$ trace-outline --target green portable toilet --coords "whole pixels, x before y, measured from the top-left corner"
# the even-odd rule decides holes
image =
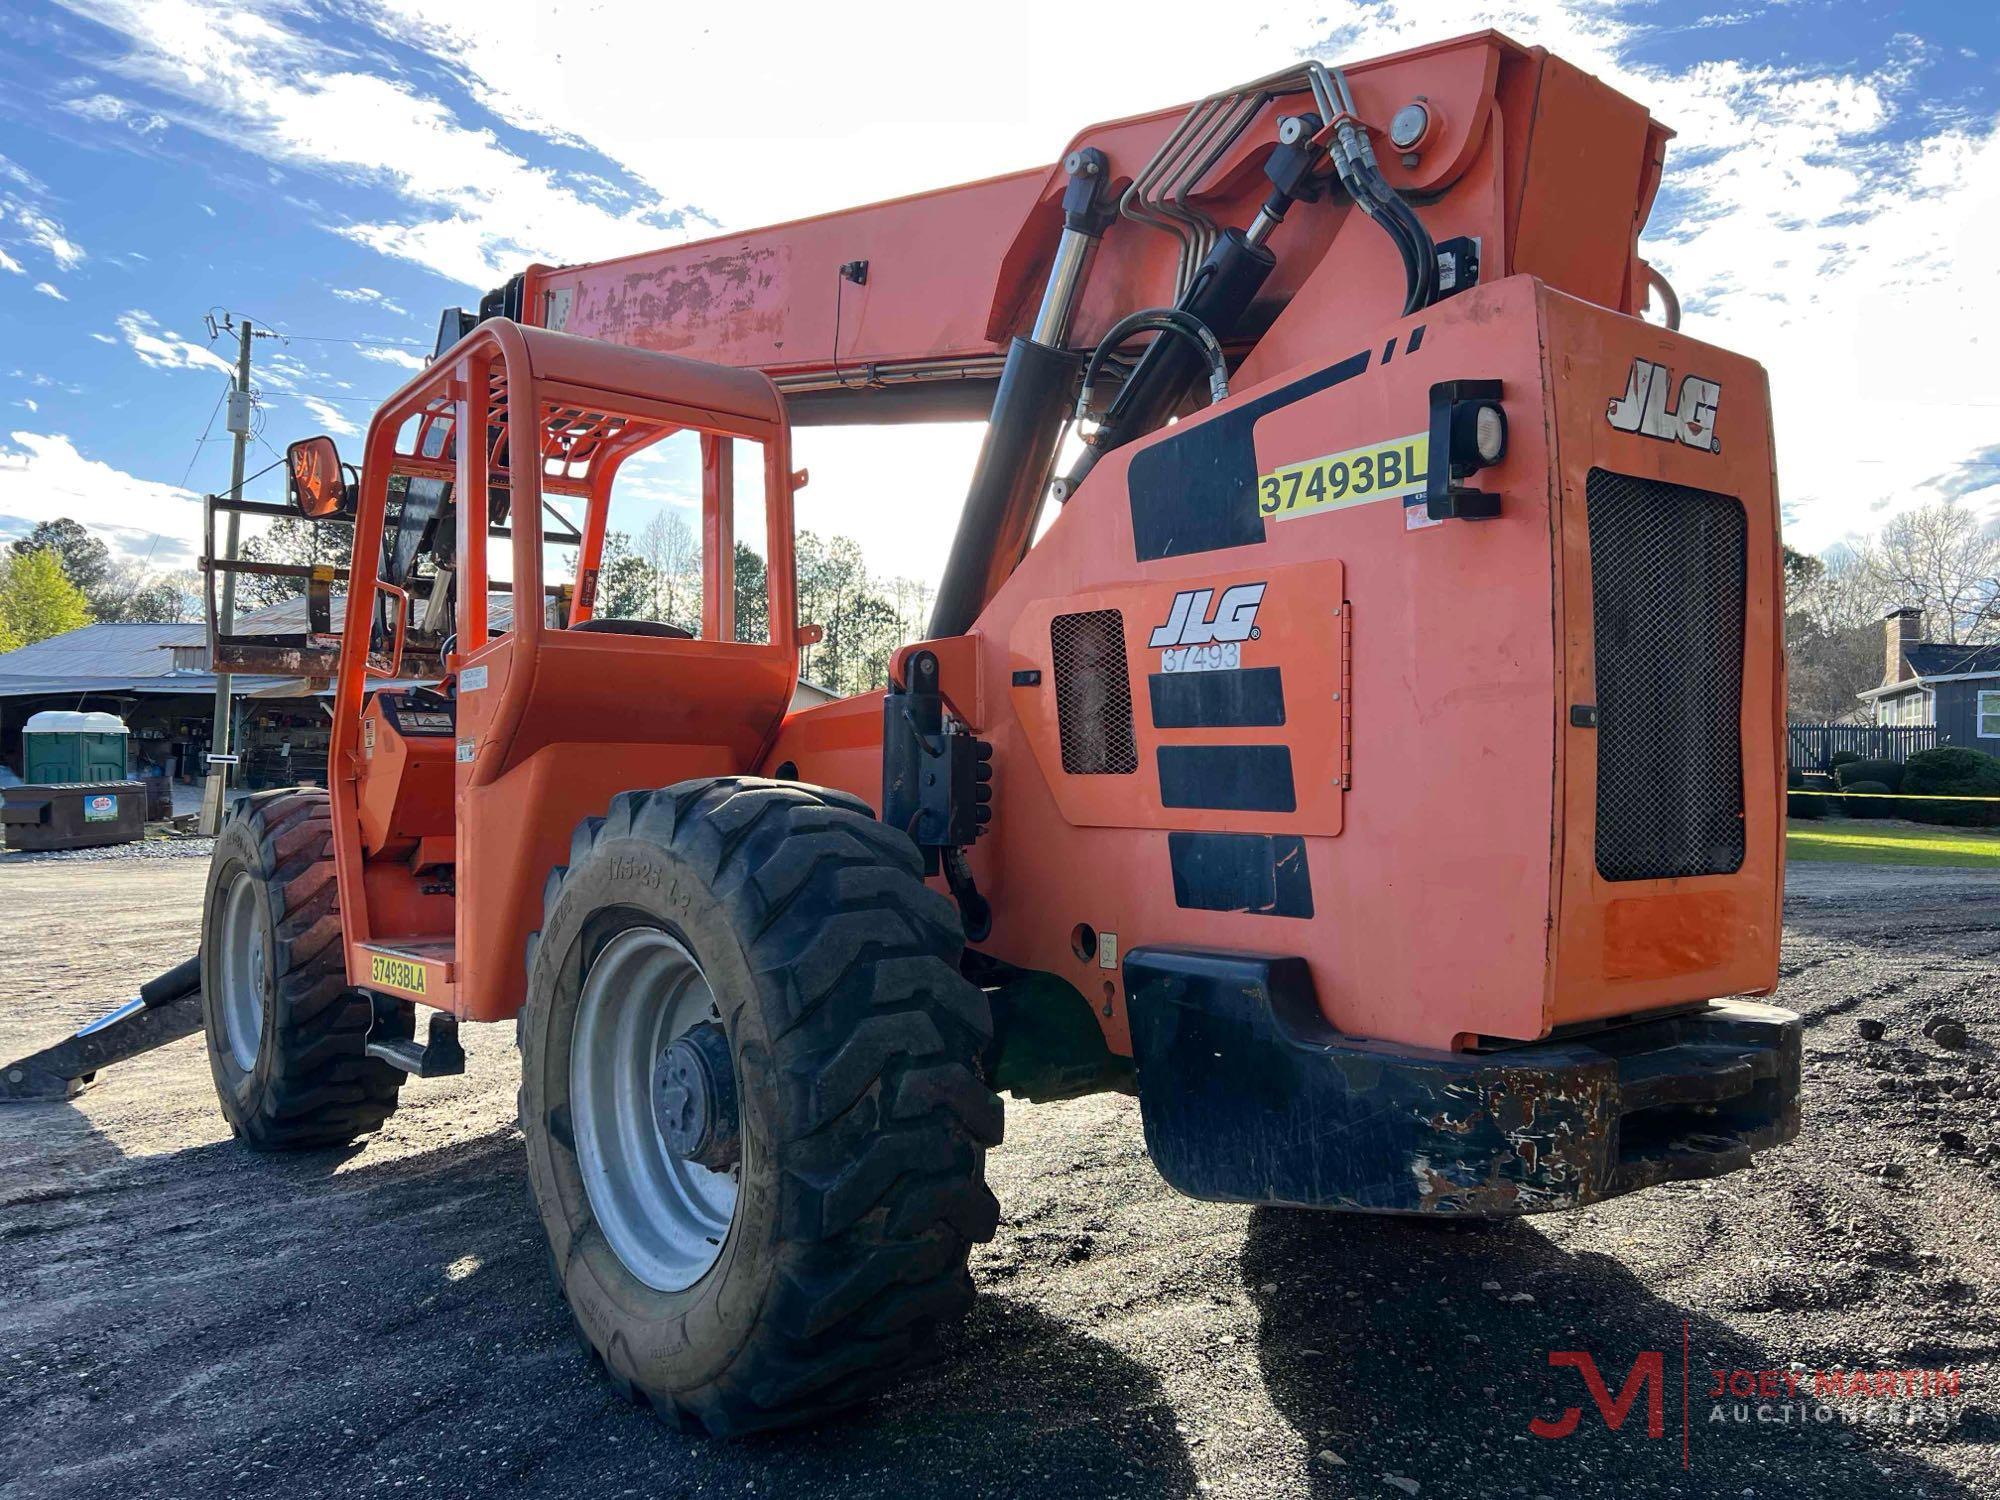
[[[105,712],[45,711],[30,716],[23,727],[24,783],[52,784],[119,781],[127,780],[127,729],[122,719]]]

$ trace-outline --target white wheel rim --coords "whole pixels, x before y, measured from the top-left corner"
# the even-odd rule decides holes
[[[247,870],[239,871],[227,891],[222,932],[221,1001],[226,1043],[238,1068],[247,1073],[254,1070],[261,1044],[269,987],[267,923],[255,876]]]
[[[629,1272],[646,1286],[663,1293],[684,1290],[705,1275],[718,1260],[734,1216],[738,1193],[738,1174],[715,1172],[671,1154],[655,1121],[653,1077],[656,1060],[682,1032],[719,1016],[708,984],[693,956],[665,930],[641,927],[622,931],[607,944],[586,974],[572,1035],[569,1106],[578,1164],[593,1215],[612,1249]]]

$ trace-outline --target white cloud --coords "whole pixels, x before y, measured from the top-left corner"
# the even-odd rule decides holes
[[[127,112],[129,106],[107,93],[92,96],[66,101],[61,107],[65,110],[82,118],[105,122],[115,122]]]
[[[82,395],[82,387],[74,383],[61,381],[41,371],[31,373],[19,367],[10,370],[10,378],[24,380],[35,388],[61,391],[71,395]]]
[[[0,178],[4,178],[32,191],[39,193],[46,191],[46,185],[37,177],[3,154],[0,154]]]
[[[376,222],[328,224],[334,232],[390,255],[411,259],[478,288],[502,279],[530,260],[574,261],[647,248],[663,240],[671,208],[654,200],[614,212],[566,187],[557,171],[532,165],[487,130],[466,127],[441,101],[423,95],[401,80],[346,70],[353,57],[324,50],[285,25],[290,8],[249,2],[195,6],[186,0],[108,0],[86,7],[92,19],[126,34],[134,48],[115,68],[183,100],[181,122],[276,161],[386,185],[409,205],[404,217]]]
[[[110,94],[100,93],[67,101],[60,107],[81,118],[104,124],[120,123],[142,136],[149,136],[166,130],[168,122],[161,115],[148,111]]]
[[[336,298],[353,303],[378,306],[389,312],[399,315],[407,315],[407,310],[382,292],[370,287],[348,288],[332,288],[332,293]]]
[[[0,249],[0,269],[18,275],[26,274],[24,268],[21,263]]]
[[[118,69],[184,101],[177,117],[274,161],[383,185],[405,206],[331,231],[483,288],[534,260],[597,260],[679,239],[666,206],[697,203],[731,226],[773,222],[1050,160],[1085,124],[1199,96],[1305,53],[1358,59],[1490,25],[1551,51],[1642,103],[1673,129],[1662,201],[1643,250],[1680,288],[1689,333],[1762,360],[1771,372],[1782,491],[1795,544],[1816,548],[1871,529],[1990,439],[2000,368],[1970,331],[2000,325],[2000,287],[1986,266],[2000,226],[2000,135],[1992,118],[1930,107],[1930,52],[1904,40],[1883,57],[1820,71],[1729,56],[1741,28],[1712,28],[1704,41],[1711,61],[1672,70],[1641,63],[1647,28],[1592,0],[1462,4],[1447,17],[1415,0],[1286,0],[1232,12],[1184,0],[1104,0],[1089,10],[1088,34],[1119,38],[1119,52],[1046,44],[1079,33],[1075,7],[1044,0],[1008,7],[946,7],[895,0],[870,5],[864,24],[839,7],[784,3],[716,12],[693,30],[674,6],[607,3],[584,28],[537,0],[368,0],[362,17],[440,59],[508,126],[606,155],[632,174],[625,184],[541,165],[419,88],[412,73],[379,78],[300,32],[291,0],[92,0],[88,13],[132,39]],[[971,58],[1000,88],[954,88],[939,78],[939,57]],[[778,108],[743,108],[746,62]],[[921,441],[907,429],[871,448],[876,460]]]
[[[32,398],[22,398],[13,404],[23,407],[31,413],[39,412],[39,403]]]
[[[785,8],[786,52],[770,52],[766,8],[714,14],[694,36],[669,9],[633,4],[594,28],[565,27],[536,0],[379,0],[390,27],[465,68],[488,106],[519,127],[591,145],[660,189],[705,205],[729,225],[776,221],[1051,159],[1087,123],[1194,97],[1308,51],[1329,61],[1364,58],[1488,26],[1548,49],[1639,101],[1680,133],[1667,152],[1666,202],[1684,210],[1677,224],[1658,206],[1643,251],[1673,279],[1687,305],[1686,331],[1762,360],[1771,373],[1782,490],[1794,542],[1814,548],[1872,529],[1992,436],[1979,420],[2000,402],[2000,366],[1966,330],[2000,326],[2000,289],[1987,266],[2000,226],[2000,136],[1994,120],[1925,113],[1926,49],[1905,38],[1883,58],[1821,72],[1729,59],[1730,34],[1716,33],[1711,62],[1675,71],[1625,60],[1646,29],[1589,0],[1470,4],[1445,17],[1415,0],[1265,5],[1235,17],[1193,4],[1204,45],[1190,49],[1180,7],[1155,0],[1108,0],[1091,10],[1091,30],[1122,39],[1115,68],[1096,49],[1024,46],[1024,39],[1067,32],[1071,10],[1043,0],[1019,8],[923,7],[904,24],[880,6],[858,31],[838,7]],[[939,53],[979,57],[1008,87],[942,99],[924,89],[852,90],[855,73],[892,80],[921,76]],[[745,57],[758,57],[785,109],[747,113],[734,103]],[[744,171],[745,161],[784,160],[784,173]],[[673,59],[675,88],[655,86],[663,57]]]
[[[1874,530],[1891,514],[1929,497],[1925,482],[1951,473],[1992,435],[1981,415],[2000,403],[2000,369],[1968,330],[2000,326],[2000,292],[1987,266],[2000,223],[2000,119],[1934,124],[1925,112],[1926,52],[1905,38],[1877,62],[1822,73],[1724,59],[1673,71],[1627,63],[1620,49],[1644,33],[1594,5],[1518,4],[1478,6],[1454,19],[1532,40],[1644,104],[1679,135],[1668,147],[1663,192],[1640,250],[1671,278],[1685,304],[1684,332],[1762,361],[1769,373],[1788,541],[1812,551]],[[1347,55],[1362,56],[1436,37],[1432,10],[1395,0],[1357,13]]]
[[[183,566],[195,555],[202,511],[195,495],[176,486],[145,480],[81,454],[67,435],[16,431],[0,447],[0,513],[34,522],[67,516],[101,533],[125,557],[152,551],[154,565]]]
[[[127,344],[144,364],[155,369],[216,370],[233,375],[233,365],[209,348],[182,338],[175,332],[162,328],[151,315],[135,309],[121,315],[114,321]]]
[[[101,332],[93,331],[89,333],[90,338],[103,344],[115,346],[120,342],[116,337]]]
[[[382,26],[464,68],[481,102],[509,123],[560,142],[585,143],[675,201],[696,203],[730,227],[774,222],[1053,161],[1073,132],[1091,122],[1194,97],[1284,63],[1315,9],[1298,0],[1268,0],[1236,21],[1183,0],[1098,0],[1081,23],[1075,6],[1042,0],[1006,5],[936,5],[933,0],[870,0],[863,18],[838,6],[794,0],[710,10],[696,29],[669,8],[628,2],[591,28],[574,26],[527,0],[376,0]],[[784,100],[777,108],[742,107],[746,66]],[[991,87],[955,86],[946,59],[974,59]],[[1061,45],[1086,33],[1117,40],[1115,57],[1096,44]],[[550,87],[549,54],[560,49],[562,82]]]
[[[71,270],[82,263],[86,256],[82,248],[69,239],[61,223],[19,196],[9,193],[0,193],[0,224],[13,223],[21,232],[21,238],[48,254],[61,270]]]
[[[321,378],[315,370],[282,348],[253,344],[252,382],[254,386],[291,391],[303,385],[315,383]]]
[[[357,435],[362,430],[339,407],[321,398],[309,395],[298,398],[326,432],[341,435]]]
[[[363,358],[382,363],[394,365],[412,371],[422,370],[428,362],[421,356],[409,350],[376,346],[362,346],[357,350]]]
[[[68,301],[67,296],[59,289],[51,283],[45,281],[36,283],[33,289],[38,293],[58,301]]]

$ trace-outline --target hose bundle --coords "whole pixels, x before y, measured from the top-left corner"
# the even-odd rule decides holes
[[[1337,69],[1330,72],[1331,97],[1322,100],[1333,128],[1327,147],[1339,177],[1358,207],[1391,237],[1404,264],[1407,290],[1404,317],[1437,301],[1438,272],[1436,248],[1431,236],[1398,192],[1384,179],[1366,130],[1359,123],[1344,73]],[[1315,93],[1325,86],[1315,77]]]

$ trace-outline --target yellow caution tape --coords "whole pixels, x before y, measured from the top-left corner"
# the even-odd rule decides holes
[[[1787,796],[1806,796],[1855,797],[1904,800],[1938,800],[1984,802],[2000,802],[2000,796],[1980,796],[1941,794],[1906,794],[1882,792],[1838,790],[1828,791],[1787,788]]]

